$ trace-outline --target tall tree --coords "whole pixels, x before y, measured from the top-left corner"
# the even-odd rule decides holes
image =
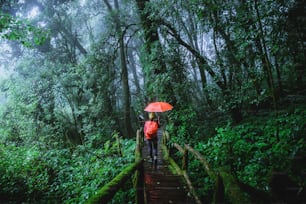
[[[176,100],[174,94],[173,88],[169,80],[167,80],[167,66],[164,60],[164,55],[158,32],[159,22],[152,15],[154,12],[154,8],[150,7],[151,3],[150,0],[136,0],[136,2],[144,34],[145,44],[144,54],[143,61],[145,77],[144,81],[145,85],[146,95],[148,98],[146,101],[147,103],[154,100],[165,100],[170,102],[176,105]]]
[[[122,77],[123,100],[124,112],[123,111],[124,118],[124,126],[125,130],[124,131],[126,136],[131,137],[135,134],[134,133],[131,123],[131,106],[130,91],[128,77],[128,71],[126,59],[126,55],[124,39],[125,35],[121,27],[122,25],[119,14],[120,14],[120,10],[118,0],[114,0],[115,8],[114,10],[108,0],[104,0],[109,12],[114,20],[115,24],[115,29],[118,35],[119,45],[120,64]]]

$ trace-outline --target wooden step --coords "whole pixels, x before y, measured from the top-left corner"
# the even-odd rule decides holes
[[[145,198],[148,204],[156,204],[154,203],[163,204],[175,203],[180,204],[191,204],[195,203],[189,195],[188,189],[183,180],[181,176],[176,175],[171,172],[166,161],[164,161],[162,157],[161,146],[161,139],[162,135],[159,131],[158,138],[158,153],[157,162],[152,162],[151,159],[145,159],[149,158],[149,154],[147,145],[145,144],[142,151],[143,158],[145,158],[144,165],[144,178]]]

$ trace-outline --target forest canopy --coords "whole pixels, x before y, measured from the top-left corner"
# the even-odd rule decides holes
[[[162,127],[170,133],[173,142],[190,144],[207,157],[212,166],[227,166],[237,179],[268,193],[274,193],[270,177],[274,171],[286,172],[301,190],[305,190],[305,164],[305,154],[306,114],[305,106],[306,98],[306,27],[305,4],[303,0],[230,1],[214,0],[157,0],[9,0],[0,1],[0,148],[0,201],[38,203],[45,201],[57,201],[83,203],[127,164],[133,161],[134,142],[137,129],[141,128],[143,123],[140,119],[147,116],[143,109],[151,101],[167,101],[174,106],[173,110],[161,115]],[[209,187],[203,191],[202,200],[209,201]],[[132,191],[118,195],[118,200],[131,197]],[[117,150],[120,142],[124,151]]]

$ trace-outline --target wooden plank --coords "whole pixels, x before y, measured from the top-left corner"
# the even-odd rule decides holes
[[[163,203],[174,203],[195,204],[194,199],[189,194],[187,186],[184,181],[182,175],[178,175],[171,171],[169,161],[163,159],[162,146],[162,141],[164,135],[161,134],[161,131],[159,131],[158,138],[158,159],[156,163],[151,161],[150,159],[144,161],[144,172],[145,190],[145,194],[146,204]],[[148,149],[146,145],[143,149],[143,157],[147,158],[149,155]]]

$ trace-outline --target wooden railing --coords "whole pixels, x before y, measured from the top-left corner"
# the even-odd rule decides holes
[[[213,199],[213,203],[225,203],[225,198],[226,196],[230,203],[252,203],[247,195],[241,189],[239,184],[231,174],[223,170],[219,169],[211,169],[207,161],[204,156],[185,143],[183,147],[176,143],[169,145],[170,137],[166,130],[163,134],[163,148],[164,154],[167,160],[169,160],[170,164],[177,172],[179,174],[183,176],[189,188],[189,190],[193,196],[197,204],[202,203],[197,194],[191,182],[187,173],[188,171],[188,161],[189,153],[193,154],[194,158],[198,159],[203,166],[207,174],[215,183],[214,195]],[[174,160],[170,154],[170,146],[174,148],[181,153],[182,157],[182,163],[181,168]]]
[[[176,143],[170,144],[170,137],[167,131],[163,131],[162,142],[162,147],[165,160],[166,159],[179,175],[183,176],[189,189],[189,190],[197,204],[201,204],[202,203],[196,192],[196,191],[188,175],[189,158],[189,154],[192,154],[194,158],[198,159],[203,166],[203,169],[207,174],[215,183],[213,198],[213,203],[225,203],[225,197],[228,202],[235,204],[246,203],[252,203],[248,195],[257,196],[261,196],[266,202],[272,199],[264,193],[238,181],[232,175],[222,168],[216,169],[212,169],[203,155],[198,152],[187,144],[184,144],[183,147]],[[111,200],[118,190],[123,187],[128,179],[134,176],[133,183],[135,190],[136,188],[135,201],[136,204],[140,204],[145,203],[144,196],[144,174],[142,154],[143,136],[142,131],[138,129],[136,137],[135,162],[126,167],[123,171],[107,184],[101,188],[98,192],[87,201],[88,204],[105,203]],[[170,155],[170,149],[172,149],[175,148],[182,156],[181,168]]]
[[[87,204],[91,204],[106,203],[112,199],[118,190],[120,190],[125,184],[128,179],[132,179],[133,175],[134,177],[134,188],[136,189],[135,202],[135,203],[140,204],[144,203],[144,199],[143,184],[144,186],[143,177],[143,161],[141,151],[141,147],[143,143],[143,137],[141,133],[141,130],[138,130],[136,136],[135,160],[135,162],[129,165],[120,173],[113,179],[108,183],[102,187],[99,191],[86,202]]]

